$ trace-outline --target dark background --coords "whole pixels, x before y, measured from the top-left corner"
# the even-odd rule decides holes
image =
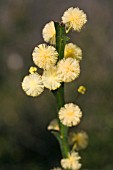
[[[24,76],[28,74],[29,67],[33,65],[31,54],[34,48],[38,44],[43,43],[42,34],[41,35],[42,29],[46,23],[52,20],[56,20],[59,21],[65,10],[72,6],[77,7],[84,10],[88,17],[88,22],[83,30],[80,33],[70,32],[71,41],[81,47],[83,51],[83,59],[81,63],[81,74],[79,78],[72,83],[66,84],[65,91],[66,102],[75,102],[76,90],[79,85],[84,85],[87,87],[87,91],[86,95],[81,96],[76,103],[82,108],[84,115],[80,125],[76,128],[87,131],[89,138],[89,145],[87,149],[81,152],[82,158],[83,168],[90,170],[113,170],[113,75],[113,24],[113,0],[33,0],[0,0],[0,170],[48,170],[59,164],[60,158],[60,152],[58,144],[55,138],[47,130],[47,126],[51,120],[56,116],[56,104],[53,95],[47,90],[40,96],[36,98],[29,97],[25,95],[21,88],[21,82]]]

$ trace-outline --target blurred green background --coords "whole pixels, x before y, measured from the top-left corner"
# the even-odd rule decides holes
[[[42,95],[37,98],[27,97],[21,89],[21,82],[24,76],[28,74],[29,67],[33,65],[33,63],[31,55],[34,48],[37,44],[43,43],[42,34],[41,36],[42,29],[46,23],[52,20],[59,21],[65,10],[72,6],[77,7],[84,10],[88,17],[88,22],[83,30],[80,33],[70,32],[71,41],[81,47],[83,51],[83,59],[81,63],[81,75],[75,82],[67,84],[65,87],[65,92],[66,102],[75,102],[76,90],[79,85],[84,85],[87,87],[87,91],[86,95],[81,96],[76,103],[82,108],[84,115],[80,125],[76,128],[87,131],[89,138],[89,145],[87,149],[81,152],[82,158],[83,168],[90,170],[113,170],[113,75],[112,77],[113,68],[113,0],[35,0],[0,0],[0,79],[0,170],[48,170],[59,164],[60,158],[60,153],[59,146],[55,138],[47,130],[47,126],[51,120],[56,116],[56,104],[53,95],[47,89]]]

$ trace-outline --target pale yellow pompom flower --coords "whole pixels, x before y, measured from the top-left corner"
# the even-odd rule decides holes
[[[71,28],[75,29],[74,30],[79,32],[84,25],[87,21],[87,19],[86,15],[83,11],[83,10],[78,9],[80,8],[74,8],[72,7],[70,8],[64,12],[64,13],[62,17],[62,21],[66,26],[68,30]]]
[[[45,42],[55,45],[56,41],[56,33],[54,23],[52,20],[51,22],[47,23],[43,29],[42,34]]]
[[[68,154],[68,158],[65,158],[61,159],[61,166],[65,169],[78,170],[81,168],[81,163],[79,163],[79,161],[81,158],[78,154],[77,152],[72,152]]]
[[[51,90],[55,90],[60,87],[61,83],[61,78],[57,71],[57,67],[55,65],[54,67],[50,67],[49,69],[44,71],[42,77],[43,83],[45,87]]]
[[[82,50],[76,45],[72,43],[69,43],[65,45],[64,57],[66,58],[70,58],[69,57],[77,59],[79,62],[82,58]]]
[[[41,44],[36,47],[35,48],[32,54],[33,56],[33,60],[36,65],[40,68],[46,69],[50,68],[50,67],[55,65],[58,58],[58,53],[54,47],[52,46],[48,46],[45,44]]]
[[[44,85],[43,85],[41,76],[37,73],[33,73],[35,74],[30,74],[24,77],[22,84],[22,88],[28,96],[30,96],[35,97],[40,95],[44,90]]]
[[[80,72],[80,67],[79,63],[76,59],[70,58],[68,58],[64,59],[66,58],[63,59],[59,61],[57,66],[58,68],[58,72],[60,75],[63,82],[70,82],[74,80],[79,76]]]
[[[59,113],[59,118],[63,125],[64,125],[69,127],[78,125],[82,116],[82,113],[79,107],[80,106],[75,105],[77,104],[70,103],[69,104],[65,104],[63,108],[62,106],[61,109],[60,108],[58,115]]]
[[[70,144],[73,145],[73,149],[85,149],[87,147],[88,143],[88,136],[86,132],[82,131],[81,132],[75,133],[71,133],[69,139]]]
[[[53,119],[50,123],[47,128],[49,130],[54,130],[59,131],[58,119],[57,121],[57,119]]]

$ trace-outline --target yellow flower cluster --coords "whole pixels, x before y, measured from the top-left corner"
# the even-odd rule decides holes
[[[52,45],[41,44],[37,45],[34,49],[32,55],[34,64],[40,68],[44,70],[42,76],[37,73],[37,68],[35,67],[31,67],[29,71],[30,74],[26,76],[25,77],[22,82],[22,88],[25,92],[27,95],[32,96],[34,97],[39,95],[43,92],[44,88],[44,87],[49,89],[50,90],[55,90],[60,87],[62,82],[66,82],[67,83],[73,81],[79,76],[80,72],[80,64],[79,62],[82,58],[82,50],[76,45],[72,43],[70,43],[66,44],[64,52],[64,57],[63,59],[58,61],[58,55],[59,55],[55,48],[56,40],[56,33],[54,24],[53,20],[45,25],[42,31],[42,34],[45,42],[49,43]],[[70,27],[77,31],[81,29],[82,27],[86,22],[87,21],[86,16],[83,12],[84,11],[77,9],[79,8],[69,8],[64,14],[62,18],[62,22],[65,24],[67,30],[68,26],[70,30]]]

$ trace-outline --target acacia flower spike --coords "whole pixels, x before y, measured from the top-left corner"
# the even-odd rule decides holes
[[[84,132],[77,133],[72,136],[73,137],[71,143],[68,140],[68,131],[69,127],[77,126],[80,122],[82,117],[82,112],[79,106],[73,103],[65,104],[64,87],[64,83],[72,82],[77,79],[80,73],[80,62],[82,59],[82,50],[75,44],[71,43],[67,43],[69,39],[66,34],[71,29],[75,31],[80,32],[84,25],[86,24],[87,20],[86,14],[78,8],[71,7],[65,11],[62,17],[62,22],[57,22],[51,21],[44,26],[42,33],[43,38],[46,43],[38,44],[34,49],[32,55],[34,63],[37,67],[30,67],[29,72],[30,74],[24,77],[22,83],[22,88],[27,95],[34,97],[39,96],[44,90],[44,88],[51,90],[54,95],[56,99],[57,105],[57,114],[56,118],[51,121],[47,129],[51,131],[54,135],[58,141],[60,146],[62,156],[61,161],[61,167],[55,167],[50,170],[78,170],[81,168],[81,164],[79,161],[81,158],[77,152],[75,152],[75,149],[78,150],[86,147],[88,140],[87,134]],[[78,87],[78,96],[80,95],[79,93],[84,94],[87,89],[83,86]],[[40,76],[37,72],[37,68],[42,68],[42,73]],[[69,144],[71,145],[71,149],[69,145]],[[49,43],[50,45],[45,44]]]

